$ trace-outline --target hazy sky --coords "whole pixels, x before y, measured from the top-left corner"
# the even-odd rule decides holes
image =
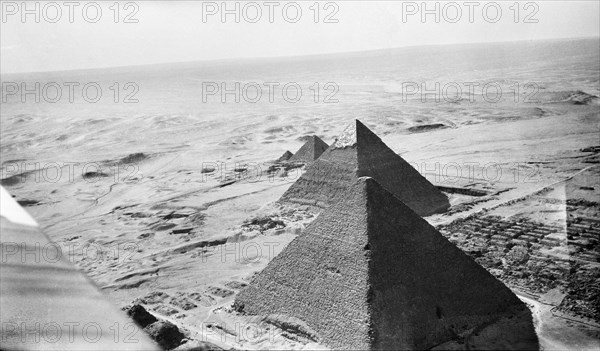
[[[227,8],[231,12],[223,19],[222,1],[139,1],[121,2],[115,7],[113,1],[79,2],[67,6],[64,1],[48,2],[27,2],[27,9],[22,9],[22,2],[1,0],[0,69],[1,73],[61,70],[228,58],[286,56],[364,50],[417,45],[600,36],[600,1],[548,1],[526,2],[503,1],[491,2],[485,1],[427,2],[427,9],[432,11],[423,18],[422,2],[394,1],[303,1],[289,2],[267,1],[227,1]],[[99,5],[102,14],[97,15]]]

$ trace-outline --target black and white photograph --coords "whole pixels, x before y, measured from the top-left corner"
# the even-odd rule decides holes
[[[0,0],[0,351],[161,350],[600,350],[600,0],[403,1],[397,0],[217,0]]]

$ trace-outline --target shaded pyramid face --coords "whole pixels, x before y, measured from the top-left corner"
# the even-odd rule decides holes
[[[291,157],[289,159],[290,162],[297,162],[310,163],[319,158],[322,154],[329,146],[321,139],[317,136],[311,136],[299,150]]]
[[[509,289],[451,243],[425,221],[371,178],[363,177],[349,188],[343,200],[325,210],[307,228],[304,234],[297,237],[257,275],[249,285],[236,297],[235,308],[251,315],[277,315],[281,318],[291,317],[300,319],[316,334],[319,342],[335,349],[417,349],[429,348],[447,341],[466,330],[483,326],[502,316],[527,313],[528,336],[535,338],[530,314],[526,307]]]
[[[344,195],[347,188],[355,182],[358,177],[365,176],[371,177],[421,216],[425,216],[445,211],[449,206],[448,198],[436,188],[407,162],[395,153],[376,135],[357,120],[346,128],[342,134],[315,162],[308,166],[304,173],[281,197],[280,202],[302,204],[325,208],[339,201]]]

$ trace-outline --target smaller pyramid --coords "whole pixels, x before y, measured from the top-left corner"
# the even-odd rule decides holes
[[[275,161],[277,162],[281,162],[288,161],[293,155],[288,149],[282,156]]]
[[[314,161],[319,158],[324,151],[330,146],[317,136],[313,135],[314,136],[309,137],[303,146],[288,160],[289,162],[310,163]]]

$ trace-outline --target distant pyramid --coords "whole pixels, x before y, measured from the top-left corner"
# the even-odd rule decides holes
[[[284,193],[279,201],[283,202],[304,204],[324,208],[338,201],[345,193],[347,188],[355,182],[358,177],[365,176],[372,177],[385,188],[396,196],[421,216],[425,216],[443,211],[450,206],[447,197],[443,194],[408,163],[385,145],[381,139],[357,120],[346,128],[339,138],[314,162],[308,167],[303,175]]]
[[[275,161],[278,162],[283,162],[289,160],[293,155],[288,149],[282,156]]]
[[[292,162],[311,163],[320,157],[325,150],[329,147],[324,141],[317,136],[311,136],[305,143],[288,161]]]
[[[447,342],[464,331],[483,326],[501,317],[525,316],[518,333],[535,346],[537,342],[529,310],[507,287],[446,239],[439,232],[371,178],[363,177],[346,190],[346,196],[338,203],[325,210],[306,229],[305,233],[297,237],[256,276],[248,286],[237,295],[234,305],[236,310],[252,315],[298,318],[317,334],[317,341],[335,349],[424,349]]]

